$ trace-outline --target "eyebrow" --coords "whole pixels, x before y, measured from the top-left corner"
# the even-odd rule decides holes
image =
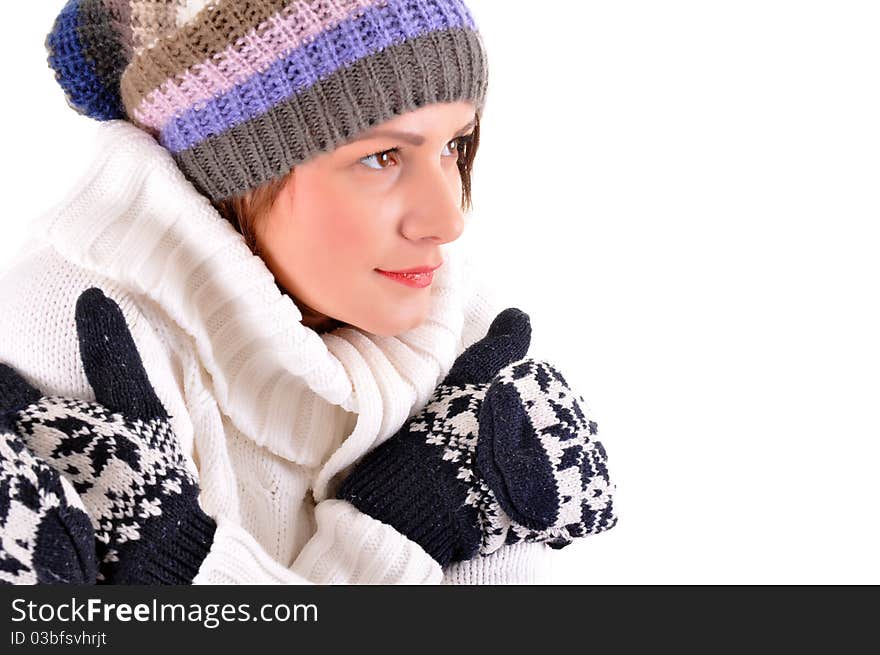
[[[351,143],[356,143],[362,141],[382,137],[386,137],[398,139],[409,143],[416,146],[421,146],[425,141],[424,137],[416,134],[402,131],[388,130],[378,131],[370,130]],[[476,117],[466,125],[461,128],[455,135],[461,135],[476,126]]]

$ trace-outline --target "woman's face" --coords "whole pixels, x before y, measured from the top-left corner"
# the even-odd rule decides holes
[[[462,183],[457,163],[461,141],[473,131],[475,108],[471,102],[430,105],[397,117],[360,135],[356,140],[295,167],[269,213],[256,222],[256,238],[262,256],[279,284],[298,300],[317,312],[377,335],[394,336],[420,325],[430,310],[431,275],[386,276],[383,272],[405,272],[414,269],[433,269],[444,262],[440,247],[463,234]]]

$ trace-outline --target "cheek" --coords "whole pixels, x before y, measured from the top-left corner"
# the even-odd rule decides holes
[[[382,209],[347,189],[339,189],[329,186],[312,188],[311,192],[302,196],[294,209],[295,220],[291,226],[291,237],[300,239],[302,254],[318,268],[336,278],[340,273],[372,269],[381,265],[392,227],[389,221],[382,218]]]
[[[362,261],[368,259],[377,237],[376,231],[369,229],[367,222],[361,214],[350,207],[343,205],[333,208],[326,208],[314,228],[315,239],[323,246],[325,252],[333,254],[334,264],[345,266],[346,262]]]
[[[430,293],[395,286],[374,272],[374,268],[385,268],[402,264],[399,254],[400,245],[399,220],[401,209],[386,193],[381,199],[350,188],[339,188],[327,180],[333,176],[311,177],[301,176],[299,188],[273,224],[274,233],[270,240],[274,258],[274,272],[280,273],[280,281],[295,297],[319,312],[379,335],[396,335],[422,322],[430,307]]]

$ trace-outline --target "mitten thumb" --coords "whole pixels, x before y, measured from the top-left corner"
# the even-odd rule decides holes
[[[529,316],[517,308],[508,308],[497,315],[484,338],[467,348],[455,361],[443,383],[448,386],[463,386],[467,384],[485,384],[491,382],[504,367],[525,357],[530,346],[531,328]]]
[[[36,549],[38,553],[49,554],[49,558],[39,559],[34,562],[37,573],[44,582],[53,581],[75,584],[95,584],[98,572],[98,567],[93,526],[78,495],[69,481],[59,474],[58,480],[64,500],[48,515],[41,525],[38,535]]]
[[[93,287],[82,293],[78,299],[75,311],[75,319],[82,362],[86,376],[93,389],[98,403],[131,419],[139,418],[145,421],[153,419],[168,419],[168,414],[156,394],[145,371],[142,360],[132,337],[121,309],[116,302],[104,295],[101,289]]]
[[[559,503],[552,464],[531,421],[522,399],[514,386],[503,380],[497,380],[490,387],[481,406],[478,419],[479,429],[476,451],[476,464],[480,473],[497,498],[499,504],[512,520],[533,530],[544,530],[552,526],[557,520]]]

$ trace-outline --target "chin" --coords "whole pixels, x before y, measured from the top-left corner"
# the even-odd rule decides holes
[[[395,337],[403,334],[423,324],[427,318],[429,312],[427,310],[404,314],[392,312],[388,312],[379,317],[371,316],[371,320],[366,320],[355,324],[366,332],[379,336],[390,337]]]

